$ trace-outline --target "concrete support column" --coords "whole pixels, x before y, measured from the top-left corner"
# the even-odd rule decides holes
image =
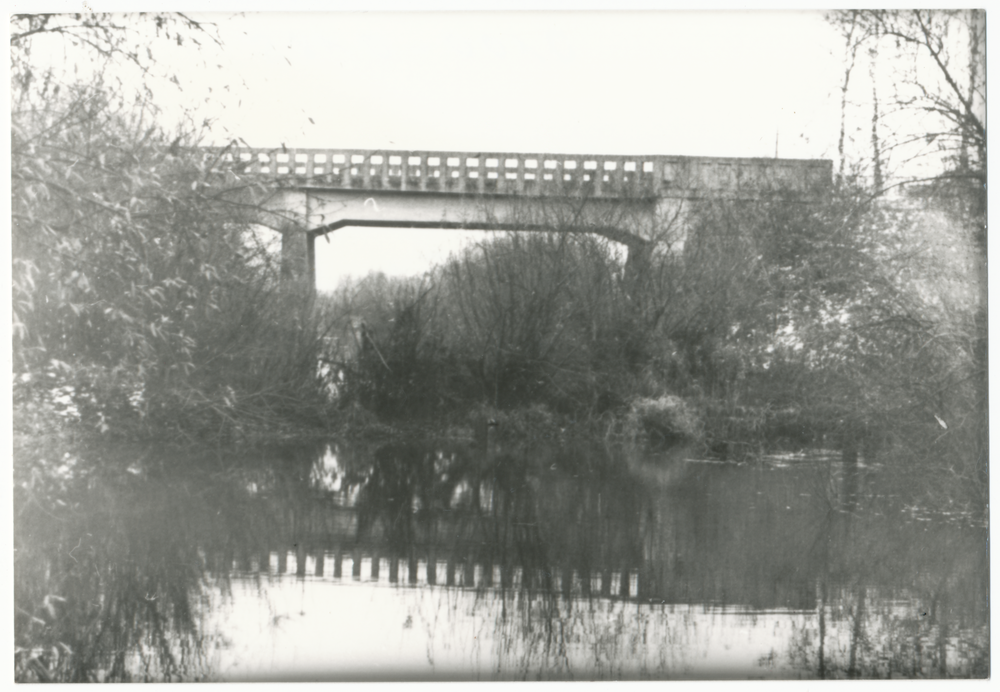
[[[640,288],[642,283],[646,276],[651,264],[653,246],[651,242],[635,241],[628,245],[626,262],[624,272],[626,284],[629,291]]]
[[[314,239],[305,231],[297,226],[288,226],[281,230],[282,239],[281,258],[281,278],[284,285],[293,291],[311,295],[315,289],[315,276]]]
[[[282,279],[286,281],[299,281],[305,278],[308,270],[308,239],[306,234],[296,227],[287,227],[281,230],[282,237],[281,260],[281,271]]]

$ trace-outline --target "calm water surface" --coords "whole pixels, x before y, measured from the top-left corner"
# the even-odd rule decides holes
[[[648,455],[561,445],[480,449],[471,444],[349,444],[333,441],[260,449],[252,455],[188,457],[125,448],[92,450],[64,459],[57,483],[37,480],[15,492],[16,664],[24,679],[111,680],[304,680],[984,677],[989,673],[987,530],[919,515],[896,500],[892,483],[880,467],[846,468],[835,458],[812,453],[738,465],[689,458],[685,450]]]

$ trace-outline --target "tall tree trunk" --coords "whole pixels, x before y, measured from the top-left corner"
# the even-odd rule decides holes
[[[878,131],[879,115],[879,106],[877,90],[877,72],[876,67],[877,49],[873,48],[869,52],[870,57],[869,68],[872,85],[872,109],[871,134],[873,169],[873,186],[876,194],[880,194],[883,187],[883,177],[881,164],[880,143]]]
[[[838,155],[839,159],[838,172],[838,182],[843,180],[845,169],[845,140],[846,118],[847,97],[851,75],[855,64],[857,51],[859,44],[854,38],[854,32],[856,27],[857,13],[852,11],[851,18],[851,23],[847,33],[845,44],[850,56],[849,61],[845,69],[843,82],[841,88],[840,127],[838,145]]]
[[[980,37],[979,24],[982,12],[978,10],[968,10],[969,56],[968,71],[969,75],[967,99],[969,104],[975,104],[976,98],[976,87],[979,77],[979,65],[981,57],[980,50]],[[969,124],[962,127],[961,145],[959,161],[959,168],[962,173],[969,173],[969,150],[971,136]]]

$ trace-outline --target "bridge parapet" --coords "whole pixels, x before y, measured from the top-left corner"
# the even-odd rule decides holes
[[[236,173],[268,177],[285,187],[464,194],[573,197],[582,196],[612,199],[742,195],[780,189],[807,192],[829,186],[832,178],[831,160],[655,156],[582,155],[333,149],[228,149],[220,153],[222,165],[232,166]]]

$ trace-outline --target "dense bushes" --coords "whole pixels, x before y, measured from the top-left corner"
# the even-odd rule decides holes
[[[745,256],[757,258],[757,267],[744,285],[741,310],[710,351],[711,359],[695,378],[705,383],[706,435],[723,450],[737,454],[775,446],[798,447],[819,444],[841,449],[846,460],[867,456],[906,460],[900,490],[932,494],[946,503],[960,497],[984,507],[987,470],[984,429],[985,399],[979,385],[983,376],[977,354],[979,304],[974,227],[932,201],[913,197],[868,202],[862,195],[834,196],[826,203],[810,207],[780,203],[723,203],[704,207],[695,227],[697,243],[725,245],[734,236],[755,247]],[[727,230],[721,239],[713,240],[713,230]]]
[[[278,272],[254,232],[255,210],[240,193],[245,183],[214,167],[215,160],[188,146],[191,138],[171,137],[146,121],[143,109],[115,102],[99,85],[68,87],[19,99],[12,113],[13,300],[14,372],[25,397],[38,387],[69,387],[78,421],[104,432],[169,429],[215,435],[277,416],[316,414],[319,390],[314,370],[320,342],[301,299],[279,291]]]
[[[689,213],[689,235],[682,252],[654,252],[643,273],[626,277],[622,255],[607,239],[570,233],[513,234],[474,247],[419,282],[366,281],[332,299],[333,311],[364,320],[358,356],[347,367],[344,394],[386,417],[446,415],[483,403],[501,411],[542,404],[563,417],[594,421],[608,413],[613,431],[644,430],[648,437],[689,439],[703,435],[712,450],[732,457],[769,449],[824,445],[845,450],[845,458],[893,447],[921,458],[936,454],[954,475],[972,479],[982,472],[975,447],[975,273],[964,266],[968,255],[944,256],[920,251],[919,242],[945,235],[953,248],[970,246],[961,227],[920,205],[872,202],[849,190],[818,202],[778,196],[769,200],[706,202]]]
[[[364,331],[357,357],[347,369],[346,391],[384,415],[448,413],[474,403],[486,403],[501,410],[541,403],[567,415],[593,415],[621,405],[631,392],[656,354],[658,318],[636,306],[623,285],[623,260],[607,240],[581,235],[536,233],[511,235],[475,247],[439,268],[421,286],[368,281],[333,298],[333,312],[364,317]]]
[[[332,312],[366,321],[360,356],[349,370],[345,393],[353,392],[383,415],[405,412],[388,401],[410,388],[424,398],[412,410],[429,413],[483,401],[500,410],[541,403],[560,413],[584,418],[625,412],[636,397],[657,399],[668,393],[688,397],[701,406],[707,401],[737,399],[748,373],[765,371],[778,357],[782,332],[796,329],[792,316],[800,291],[793,283],[811,281],[795,277],[789,260],[806,264],[826,251],[822,246],[809,255],[781,245],[773,235],[788,236],[782,242],[806,245],[825,232],[816,207],[781,198],[755,203],[703,205],[690,214],[691,231],[682,252],[655,250],[640,271],[627,267],[622,249],[603,237],[566,232],[513,234],[479,245],[454,258],[417,285],[370,279],[332,298]]]

